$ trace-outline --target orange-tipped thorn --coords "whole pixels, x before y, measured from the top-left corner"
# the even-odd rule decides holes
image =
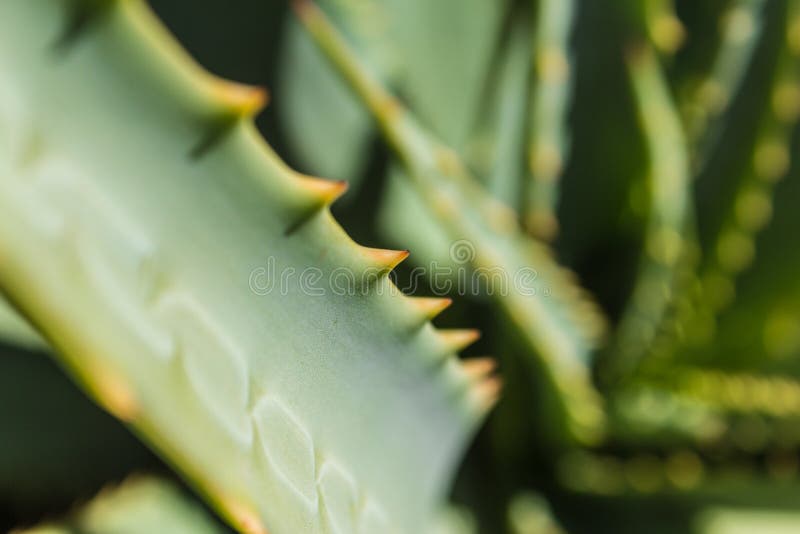
[[[481,381],[473,386],[472,392],[481,407],[487,411],[493,407],[498,401],[503,388],[503,382],[501,378],[495,376]]]
[[[322,205],[329,205],[333,203],[347,191],[348,187],[348,183],[344,180],[332,181],[309,176],[301,176],[300,179],[303,187],[315,197],[319,199]]]
[[[135,420],[139,413],[140,407],[138,400],[134,391],[120,375],[108,368],[98,368],[95,373],[92,386],[96,392],[99,403],[110,413],[122,421],[130,423]]]
[[[431,320],[440,314],[452,304],[452,299],[448,298],[426,297],[411,297],[410,300],[411,304],[415,307],[419,314],[427,320]]]
[[[438,332],[440,338],[449,351],[459,352],[477,341],[481,336],[480,331],[473,329],[452,329],[450,330],[441,330]]]
[[[222,103],[228,108],[238,115],[243,116],[254,116],[260,113],[267,105],[269,98],[269,93],[265,88],[261,87],[242,84],[222,79],[216,79],[214,85],[214,89]]]
[[[463,360],[462,364],[465,372],[473,381],[479,381],[489,376],[496,370],[497,366],[496,362],[493,358],[487,357],[481,357],[479,358],[471,358]]]
[[[363,251],[373,266],[378,267],[381,272],[389,272],[392,270],[409,256],[410,252],[407,250],[392,250],[363,247]]]

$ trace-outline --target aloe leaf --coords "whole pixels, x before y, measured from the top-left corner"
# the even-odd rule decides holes
[[[118,487],[105,490],[66,520],[19,531],[18,534],[150,534],[156,532],[172,534],[221,534],[227,531],[212,518],[196,503],[191,501],[177,488],[168,482],[153,478],[132,478]]]
[[[715,298],[705,293],[704,282],[713,282],[718,276],[707,277],[708,266],[713,267],[716,254],[713,241],[709,250],[701,251],[701,244],[707,244],[700,234],[708,234],[708,227],[716,225],[718,216],[728,217],[735,210],[720,191],[730,189],[730,172],[739,173],[739,167],[735,164],[726,163],[721,170],[714,167],[706,161],[712,148],[725,151],[720,132],[723,123],[729,124],[724,113],[743,81],[743,76],[755,56],[755,45],[759,36],[758,26],[767,26],[769,21],[762,20],[754,1],[751,10],[744,11],[742,6],[735,3],[728,7],[722,20],[726,22],[721,29],[723,37],[720,47],[705,79],[709,88],[718,84],[726,88],[718,90],[718,100],[714,106],[703,93],[702,86],[693,88],[694,94],[684,106],[684,122],[692,170],[701,178],[696,192],[698,209],[698,230],[693,225],[685,230],[686,255],[676,268],[676,286],[673,290],[672,305],[668,316],[661,323],[659,335],[654,341],[650,359],[653,366],[657,367],[674,360],[677,351],[686,340],[708,335],[709,327],[715,320]],[[768,78],[775,73],[770,67],[776,54],[771,46],[763,47],[757,58],[767,66],[755,72],[766,72]],[[724,177],[726,184],[717,183],[712,192],[709,188],[709,177],[715,173]],[[772,82],[762,83],[768,93]]]
[[[770,372],[725,371],[706,367],[673,365],[669,370],[639,376],[638,382],[616,392],[610,404],[612,434],[618,443],[648,447],[652,450],[667,447],[696,447],[702,450],[735,450],[750,454],[792,450],[800,441],[797,424],[800,419],[800,383],[790,375]]]
[[[792,512],[778,512],[753,509],[723,508],[707,508],[697,519],[697,532],[701,534],[745,534],[753,532],[759,532],[767,534],[790,534],[800,529],[800,513]]]
[[[496,68],[490,75],[487,102],[465,148],[465,159],[485,186],[488,192],[504,203],[516,209],[522,208],[520,199],[525,155],[525,135],[527,102],[530,85],[529,67],[532,28],[523,11],[514,20],[504,42]]]
[[[310,2],[298,2],[297,11],[306,27],[376,119],[387,141],[397,154],[420,197],[455,243],[463,242],[464,266],[490,286],[488,292],[499,310],[507,317],[526,345],[529,355],[544,367],[545,379],[555,403],[552,439],[593,442],[602,434],[603,416],[601,399],[593,387],[589,371],[590,354],[603,330],[602,318],[583,292],[575,285],[570,275],[557,264],[546,247],[528,238],[520,229],[512,212],[482,191],[477,181],[471,177],[454,151],[435,139],[418,125],[410,112],[401,106],[363,66],[322,12]],[[492,278],[496,275],[505,276],[506,285]]]
[[[307,165],[309,171],[339,179],[351,179],[360,175],[363,169],[361,156],[365,151],[371,137],[371,123],[356,101],[340,83],[328,83],[330,79],[336,80],[334,72],[319,54],[313,43],[292,19],[288,24],[283,47],[281,74],[278,80],[277,95],[280,100],[279,111],[283,119],[283,128],[290,140],[292,148]]]
[[[513,24],[502,51],[502,63],[491,78],[490,102],[485,108],[466,146],[464,159],[482,180],[487,192],[509,206],[520,205],[525,154],[524,138],[526,122],[525,111],[529,84],[530,30],[527,18],[519,17]],[[433,266],[440,267],[436,274],[438,281],[456,283],[459,263],[451,257],[452,239],[426,207],[425,202],[419,197],[400,164],[391,162],[387,175],[386,191],[379,212],[378,224],[382,234],[398,245],[405,242],[415,252],[411,259],[416,265],[427,269]]]
[[[728,428],[728,419],[724,409],[712,403],[707,403],[690,395],[684,395],[669,388],[656,384],[639,382],[616,391],[609,401],[609,433],[613,442],[625,446],[635,446],[658,450],[665,448],[676,449],[682,447],[701,446],[717,442],[723,438]]]
[[[761,2],[733,2],[722,18],[722,41],[713,63],[703,82],[692,88],[689,103],[683,102],[686,149],[682,150],[677,142],[673,147],[678,162],[679,172],[693,178],[697,176],[686,169],[686,159],[694,172],[703,168],[711,148],[716,148],[722,119],[753,57],[759,35]],[[687,314],[693,314],[697,299],[699,251],[700,247],[692,218],[685,214],[683,224],[674,218],[673,245],[681,240],[682,250],[672,269],[671,280],[663,284],[660,290],[654,284],[650,289],[650,297],[645,297],[653,312],[650,317],[653,321],[644,327],[645,337],[651,336],[647,347],[640,346],[638,359],[649,353],[649,360],[657,360],[652,365],[662,365],[669,360],[676,340],[683,337]],[[682,32],[667,0],[642,3],[645,15],[645,25],[652,41],[659,47],[658,27]],[[658,218],[664,219],[669,206],[654,204],[657,198],[651,197],[650,226]],[[659,143],[666,148],[667,144],[657,132],[658,127],[644,129],[651,145]],[[659,243],[651,233],[647,247],[668,251],[675,247],[667,243]],[[645,113],[642,102],[650,97],[645,89],[635,90],[641,113]],[[668,169],[667,159],[662,159],[660,165],[653,160],[654,154],[651,147],[651,163],[654,177],[658,168]],[[644,269],[636,291],[647,285],[645,278],[653,276]],[[631,311],[622,322],[623,329],[630,326]],[[684,177],[685,203],[691,196]],[[659,46],[663,52],[675,51],[670,47]],[[672,120],[669,132],[678,132]],[[651,195],[656,191],[650,186]],[[666,87],[666,79],[660,83]],[[661,182],[667,184],[663,176]]]
[[[761,453],[771,449],[788,450],[800,443],[800,435],[795,429],[800,416],[800,382],[785,375],[771,375],[742,372],[729,372],[684,366],[674,368],[667,376],[651,377],[649,383],[641,389],[650,395],[636,399],[626,396],[629,403],[623,410],[634,416],[627,422],[642,421],[644,416],[635,417],[635,404],[640,403],[639,411],[649,408],[662,414],[659,419],[651,418],[652,435],[673,433],[673,444],[684,446],[698,446],[702,449],[714,446],[718,449],[733,448],[749,453]]]
[[[746,74],[755,54],[757,44],[764,30],[763,10],[766,3],[760,0],[736,0],[727,7],[720,21],[721,38],[713,62],[708,71],[687,90],[688,98],[681,103],[688,139],[693,147],[693,167],[697,170],[702,168],[711,150],[718,142],[725,113],[730,107],[744,80]]]
[[[515,496],[509,504],[508,515],[509,530],[513,534],[566,534],[553,516],[549,503],[542,497],[532,492],[524,492]]]
[[[373,134],[370,120],[307,35],[293,18],[289,18],[286,23],[277,88],[278,110],[283,120],[282,124],[294,150],[309,167],[311,172],[339,179],[347,179],[355,187],[362,172],[363,156]],[[385,1],[371,0],[357,4],[341,0],[330,0],[325,3],[330,12],[347,30],[349,36],[368,52],[371,64],[384,76],[392,79],[395,75],[398,52],[394,42],[386,38],[390,23],[390,4]]]
[[[532,91],[529,149],[529,164],[530,180],[527,184],[526,204],[524,212],[527,229],[542,239],[551,239],[556,235],[558,227],[556,213],[559,197],[559,181],[563,172],[569,149],[567,118],[572,89],[572,66],[570,41],[577,7],[573,0],[539,0],[533,55],[535,85]]]
[[[343,0],[324,0],[320,4],[336,21],[365,57],[376,74],[400,88],[412,106],[438,133],[459,146],[465,142],[476,118],[481,89],[508,4],[507,0],[488,2],[481,0],[370,0],[356,3]],[[344,85],[295,22],[290,22],[286,33],[278,92],[279,106],[286,132],[293,146],[315,173],[352,180],[363,171],[361,158],[374,131],[368,114],[358,107]]]
[[[756,239],[770,221],[773,209],[773,198],[777,183],[786,176],[789,167],[792,135],[800,115],[800,97],[797,93],[800,79],[797,56],[791,52],[787,42],[780,55],[771,86],[770,103],[761,119],[748,168],[739,178],[723,219],[714,237],[702,277],[705,298],[704,303],[713,316],[730,304],[735,296],[735,285],[737,277],[750,267],[755,257]]]
[[[676,450],[665,454],[644,453],[623,457],[585,452],[573,452],[563,458],[559,466],[559,478],[565,486],[576,493],[604,498],[608,507],[613,503],[624,503],[628,506],[669,503],[670,510],[678,516],[693,516],[705,509],[721,506],[759,509],[763,511],[796,511],[796,503],[800,487],[793,479],[790,456],[778,461],[771,459],[763,463],[748,458],[730,458],[727,463],[711,462],[688,450]]]
[[[689,162],[682,127],[655,53],[647,44],[629,53],[628,67],[643,129],[648,143],[649,171],[647,178],[650,205],[643,252],[633,292],[615,333],[615,338],[603,371],[607,380],[618,380],[633,373],[647,355],[671,306],[676,285],[677,267],[689,252],[685,237],[691,221]]]
[[[772,211],[772,192],[775,182],[785,174],[788,158],[787,144],[797,119],[799,104],[793,104],[797,85],[797,68],[788,44],[790,31],[796,16],[790,12],[787,17],[781,16],[775,19],[782,30],[777,36],[778,47],[768,47],[763,58],[768,75],[763,84],[765,98],[769,103],[758,121],[748,165],[735,180],[727,180],[726,188],[733,191],[728,195],[721,195],[715,190],[712,209],[704,209],[702,214],[707,227],[715,210],[722,214],[722,220],[712,233],[704,260],[695,268],[693,258],[683,261],[675,276],[682,281],[672,292],[672,310],[661,326],[663,330],[653,342],[650,352],[650,374],[675,374],[663,364],[677,358],[729,368],[737,358],[730,358],[739,348],[726,349],[724,355],[711,345],[712,338],[718,347],[727,346],[727,341],[741,337],[714,336],[718,316],[734,299],[737,276],[748,268],[754,256],[755,238],[768,222]],[[759,331],[750,318],[738,324],[739,333]],[[698,245],[691,228],[685,235],[690,258],[695,255],[691,250]],[[751,318],[753,308],[747,305],[747,316]],[[713,136],[713,130],[708,130],[705,137]],[[695,162],[703,156],[694,153]],[[776,15],[783,15],[782,8]]]
[[[436,519],[430,531],[430,534],[476,534],[478,530],[475,519],[467,509],[459,507],[451,506],[442,510]]]
[[[659,54],[668,57],[673,55],[684,44],[686,37],[686,31],[675,11],[675,0],[624,0],[623,5],[627,10],[628,14],[633,18],[633,25],[642,28],[648,40]]]
[[[435,132],[450,145],[461,148],[466,141],[477,117],[482,90],[510,2],[506,0],[487,2],[483,0],[453,0],[432,2],[425,0],[388,0],[397,20],[397,44],[403,55],[399,68],[403,74],[397,85],[413,110]]]
[[[775,64],[764,84],[764,112],[756,123],[745,166],[727,186],[730,191],[718,204],[719,220],[710,222],[708,251],[698,276],[698,287],[685,311],[677,320],[685,339],[682,357],[716,366],[738,368],[745,364],[754,366],[778,359],[785,350],[776,348],[781,343],[770,341],[769,331],[777,331],[786,314],[782,310],[797,286],[788,273],[791,264],[782,246],[769,252],[770,237],[792,226],[793,209],[788,202],[781,205],[779,191],[797,178],[783,182],[790,170],[792,136],[800,116],[800,69],[797,62],[799,48],[792,44],[793,29],[800,18],[799,2],[789,2],[786,19],[780,21]],[[784,225],[774,228],[770,221],[774,218]],[[776,278],[776,270],[787,272],[780,279]],[[770,319],[777,327],[769,330]],[[759,261],[753,264],[759,247]]]
[[[386,186],[386,193],[378,214],[378,228],[390,241],[398,246],[405,240],[414,253],[409,261],[428,275],[423,281],[428,281],[432,286],[431,291],[436,294],[448,294],[446,282],[456,283],[459,263],[452,258],[454,245],[449,232],[440,225],[438,220],[428,209],[409,180],[404,165],[392,160],[387,171]]]
[[[774,417],[800,417],[800,382],[786,376],[771,376],[748,373],[725,372],[694,367],[680,367],[673,370],[670,377],[662,380],[662,384],[672,388],[677,392],[712,406],[719,407],[731,412],[747,414],[761,414]]]
[[[496,395],[497,385],[480,372],[462,367],[452,355],[462,337],[433,329],[427,321],[442,308],[399,294],[386,275],[408,253],[368,249],[353,243],[332,218],[326,207],[345,190],[343,184],[301,176],[287,168],[259,136],[250,118],[263,103],[263,92],[216,79],[195,66],[140,1],[14,0],[0,5],[0,163],[0,255],[0,288],[52,345],[67,368],[101,405],[126,422],[182,472],[237,529],[248,532],[420,531],[443,499],[454,466],[468,438]]]

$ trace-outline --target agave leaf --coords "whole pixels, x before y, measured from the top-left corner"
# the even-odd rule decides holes
[[[98,402],[133,428],[177,467],[237,529],[249,532],[320,532],[324,529],[419,532],[441,500],[464,444],[497,392],[493,381],[469,373],[454,359],[452,337],[429,326],[430,308],[399,293],[385,275],[408,253],[364,248],[352,242],[331,217],[326,207],[344,190],[343,184],[305,177],[288,169],[258,135],[250,119],[263,103],[263,92],[215,79],[191,62],[140,1],[12,0],[0,5],[0,163],[0,255],[0,288],[56,349],[61,361]]]

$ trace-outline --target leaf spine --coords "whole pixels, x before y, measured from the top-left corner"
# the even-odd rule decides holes
[[[440,339],[449,352],[460,352],[474,343],[481,337],[480,331],[475,329],[448,329],[446,330],[439,330],[438,333]]]

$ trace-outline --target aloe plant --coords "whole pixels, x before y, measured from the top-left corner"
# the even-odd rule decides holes
[[[345,190],[344,184],[303,176],[287,168],[256,134],[250,117],[264,104],[264,92],[214,79],[188,60],[140,2],[16,2],[3,5],[3,70],[13,77],[3,90],[3,210],[3,291],[56,349],[66,367],[108,411],[127,422],[185,474],[236,527],[249,532],[333,530],[414,530],[423,527],[444,490],[454,462],[495,393],[479,367],[458,364],[452,355],[473,335],[433,329],[427,322],[448,302],[404,297],[385,276],[408,253],[365,248],[353,243],[331,218],[326,207]],[[289,287],[267,288],[270,267],[299,276]],[[153,122],[123,128],[112,141],[105,128],[145,115]],[[336,292],[337,269],[349,286]],[[99,317],[87,330],[86,316]],[[54,110],[61,119],[44,119]]]
[[[797,225],[793,134],[800,114],[800,4],[797,0],[647,1],[295,0],[285,18],[275,75],[275,113],[267,114],[269,144],[255,125],[268,99],[267,90],[214,76],[194,61],[141,0],[6,0],[0,9],[0,290],[10,304],[0,307],[0,340],[21,352],[7,368],[35,382],[37,352],[48,352],[87,394],[149,446],[233,529],[249,533],[517,532],[737,532],[737,527],[777,532],[797,528],[800,316],[795,252],[786,248]],[[174,532],[223,529],[165,486],[151,482],[128,485],[69,516],[32,532]],[[57,468],[40,467],[41,485],[56,481]],[[478,426],[500,396],[503,400],[476,440]],[[330,212],[360,241],[394,250],[358,245]],[[63,417],[78,416],[67,403]]]

